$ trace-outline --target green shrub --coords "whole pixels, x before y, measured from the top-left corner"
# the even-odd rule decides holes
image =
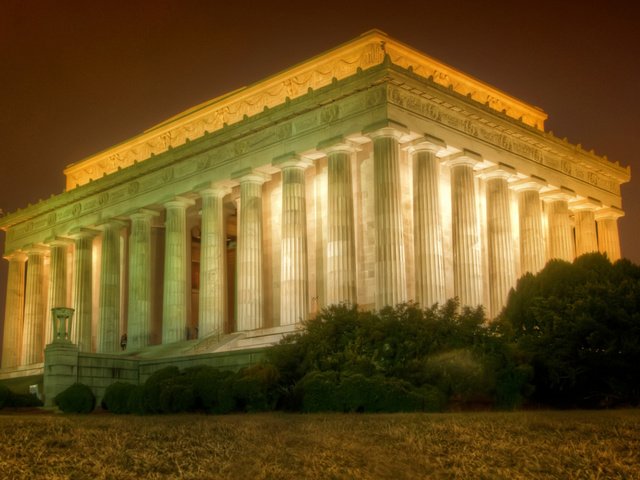
[[[0,384],[0,409],[4,408],[5,406],[9,406],[10,401],[12,394],[12,393],[9,388],[5,385],[4,384]]]
[[[65,413],[90,413],[95,407],[96,400],[95,396],[89,387],[81,383],[75,383],[56,396],[54,400],[55,404]]]
[[[28,393],[24,394],[20,394],[12,393],[10,397],[8,406],[19,408],[26,408],[43,406],[42,401],[34,394]]]
[[[193,383],[196,408],[201,408],[210,413],[222,413],[233,409],[233,402],[231,402],[231,406],[227,411],[228,405],[228,401],[226,408],[222,401],[225,394],[222,389],[229,389],[230,385],[227,380],[234,374],[228,371],[223,371],[213,367],[206,366],[193,372]],[[232,395],[227,396],[232,397]]]
[[[165,379],[160,383],[159,408],[161,413],[176,413],[190,411],[194,409],[195,403],[194,391],[191,378],[183,374],[178,376]]]
[[[115,382],[106,389],[101,405],[105,409],[116,414],[122,414],[131,413],[129,406],[129,399],[136,386],[132,384],[123,382]]]
[[[259,364],[243,369],[234,376],[233,381],[232,389],[237,408],[241,411],[262,411],[273,410],[278,400],[278,387],[279,373],[275,366],[268,364]]]
[[[153,373],[146,381],[143,388],[142,398],[144,411],[148,413],[162,413],[162,408],[160,404],[160,398],[165,380],[179,376],[180,374],[178,367],[174,366],[168,366]]]
[[[337,372],[331,371],[322,372],[318,371],[313,371],[304,376],[296,385],[294,389],[294,394],[295,402],[292,408],[298,408],[305,412],[338,411],[343,410],[337,393],[339,381]]]
[[[129,413],[141,415],[146,413],[144,406],[143,396],[144,390],[144,385],[135,385],[131,391],[128,398],[127,405],[127,409]]]

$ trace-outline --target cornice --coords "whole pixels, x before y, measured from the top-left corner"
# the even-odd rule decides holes
[[[365,70],[388,62],[409,70],[419,76],[467,97],[532,127],[543,130],[547,115],[542,111],[396,40],[377,30],[372,30],[355,39],[248,87],[242,88],[189,109],[127,141],[68,166],[64,171],[67,178],[66,186],[67,190],[143,161],[183,144],[277,106]]]

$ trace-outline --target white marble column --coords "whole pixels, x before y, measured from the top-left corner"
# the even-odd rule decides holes
[[[518,194],[520,241],[520,256],[521,274],[523,275],[528,272],[535,274],[543,268],[546,262],[546,251],[543,232],[542,221],[542,212],[540,194],[540,190],[547,185],[545,181],[536,177],[532,177],[513,183],[512,187]]]
[[[281,255],[280,314],[280,325],[293,325],[306,319],[308,312],[307,242],[305,170],[312,162],[301,159],[296,156],[288,154],[274,159],[273,164],[281,169],[282,177]]]
[[[476,194],[474,174],[474,166],[482,161],[481,157],[476,153],[466,150],[451,157],[446,163],[450,168],[451,186],[453,259],[454,291],[462,306],[469,306],[473,307],[482,304],[482,284],[481,251],[476,206]]]
[[[199,191],[202,199],[201,230],[200,279],[199,302],[199,318],[198,331],[200,338],[215,334],[223,334],[225,322],[227,317],[227,287],[226,244],[226,235],[224,217],[224,197],[229,194],[231,189],[213,186]]]
[[[67,263],[68,247],[71,242],[69,239],[61,238],[55,238],[47,241],[47,243],[50,248],[50,265],[49,278],[48,301],[49,310],[45,312],[45,345],[53,341],[53,324],[50,309],[58,307],[71,307],[67,303],[67,293],[68,289],[67,282]]]
[[[598,243],[595,216],[595,210],[602,208],[601,202],[591,199],[585,199],[570,203],[570,207],[575,216],[575,229],[576,251],[576,257],[580,256],[587,253],[598,252]]]
[[[46,247],[38,245],[27,248],[27,268],[25,301],[23,339],[22,364],[29,365],[42,362],[46,308],[46,291],[44,279],[45,273],[45,257],[49,251]]]
[[[253,330],[264,327],[263,275],[262,268],[263,263],[262,228],[262,185],[266,179],[264,175],[256,173],[248,173],[239,177],[240,187],[240,203],[237,260],[237,331],[244,331]]]
[[[151,326],[151,284],[152,280],[151,275],[151,223],[153,218],[159,216],[159,212],[143,209],[129,216],[131,220],[131,233],[129,239],[129,264],[128,307],[127,316],[128,320],[127,337],[127,349],[131,351],[143,348],[150,344]]]
[[[165,203],[166,212],[165,227],[165,244],[164,267],[162,341],[165,344],[186,340],[187,336],[188,317],[190,300],[189,296],[191,292],[189,273],[190,254],[191,250],[187,242],[188,236],[186,220],[186,211],[188,207],[194,205],[195,201],[182,197],[177,197],[172,201]]]
[[[431,136],[426,136],[414,142],[408,149],[413,158],[413,211],[416,300],[422,307],[430,307],[436,303],[442,304],[446,301],[444,264],[439,192],[440,159],[435,155],[446,146],[444,142]]]
[[[515,175],[515,170],[511,167],[504,165],[498,165],[482,171],[481,176],[485,179],[487,232],[489,281],[489,305],[488,312],[490,318],[495,318],[506,304],[509,291],[515,284],[515,269],[513,251],[513,233],[511,223],[511,218],[508,180]]]
[[[75,243],[74,276],[74,282],[73,299],[75,312],[72,323],[72,336],[77,344],[80,352],[92,352],[92,291],[93,269],[92,255],[93,249],[93,239],[98,232],[87,229],[81,229],[71,235]]]
[[[571,215],[568,204],[568,201],[575,197],[575,193],[567,189],[563,188],[543,193],[542,197],[546,203],[546,207],[548,223],[548,232],[549,258],[563,260],[571,263],[575,257],[575,245]]]
[[[402,133],[392,128],[383,128],[368,134],[373,141],[374,159],[374,199],[376,246],[376,308],[380,309],[385,306],[394,306],[407,300],[402,212],[401,207],[401,194],[399,152],[398,142]]]
[[[597,227],[598,243],[599,251],[606,254],[611,262],[615,262],[621,258],[619,234],[618,229],[617,219],[624,216],[624,212],[616,207],[608,207],[596,211],[595,216]]]
[[[120,267],[120,248],[121,230],[124,226],[123,222],[112,220],[102,226],[102,241],[99,298],[99,310],[97,352],[102,353],[114,353],[120,350],[120,280],[121,276]]]
[[[24,321],[25,279],[25,264],[27,260],[27,255],[22,252],[18,251],[4,257],[9,261],[8,272],[5,308],[3,342],[2,357],[0,366],[4,369],[16,367],[21,364],[22,344]]]
[[[337,143],[323,150],[327,155],[327,204],[326,293],[327,305],[344,303],[355,304],[357,288],[356,277],[355,242],[354,207],[352,175],[351,158],[356,149],[347,143]]]

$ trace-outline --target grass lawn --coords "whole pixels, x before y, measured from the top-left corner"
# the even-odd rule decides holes
[[[505,413],[387,414],[254,414],[221,416],[187,415],[138,417],[95,414],[84,416],[53,414],[0,414],[0,478],[5,479],[101,479],[178,478],[201,479],[225,478],[242,479],[411,479],[434,478],[485,479],[640,479],[640,410],[611,411],[536,411]]]

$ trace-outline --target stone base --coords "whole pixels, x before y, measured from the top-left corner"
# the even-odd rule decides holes
[[[48,345],[45,349],[44,388],[44,402],[45,406],[53,406],[55,397],[67,388],[78,381],[78,347],[70,342],[64,341],[58,341]]]

